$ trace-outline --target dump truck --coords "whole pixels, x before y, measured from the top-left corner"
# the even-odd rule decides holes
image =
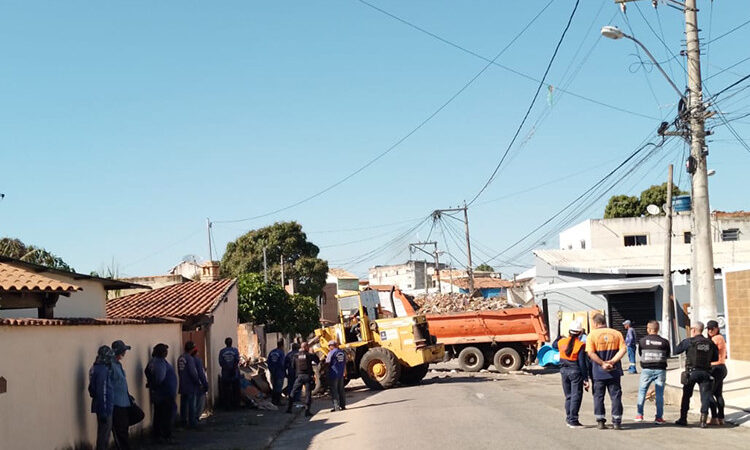
[[[409,385],[418,385],[427,374],[429,364],[441,361],[444,357],[444,346],[437,343],[435,337],[431,336],[426,316],[415,315],[393,318],[383,318],[384,312],[377,293],[373,291],[365,291],[355,295],[339,298],[339,322],[331,326],[315,330],[315,335],[313,349],[323,361],[328,351],[328,342],[335,340],[340,343],[340,348],[347,354],[346,381],[360,377],[368,388],[375,390],[389,389],[399,383]],[[325,388],[325,365],[321,365],[318,375],[318,388]]]
[[[548,332],[540,309],[537,305],[529,307],[513,307],[497,310],[488,310],[426,315],[430,333],[436,337],[437,342],[445,346],[445,360],[456,358],[461,369],[470,372],[476,372],[494,365],[498,371],[507,372],[518,370],[525,364],[529,365],[534,362],[538,346],[548,341]],[[391,293],[395,308],[395,302],[400,302],[407,314],[416,314],[418,307],[409,296],[394,288]]]

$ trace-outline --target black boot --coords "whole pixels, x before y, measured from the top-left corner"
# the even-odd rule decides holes
[[[700,427],[702,428],[706,428],[707,424],[707,420],[708,416],[707,414],[701,414],[700,419]]]
[[[681,426],[689,426],[685,417],[680,417],[676,422],[675,420],[675,424]]]

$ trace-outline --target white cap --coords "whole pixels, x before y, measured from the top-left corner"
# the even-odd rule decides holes
[[[583,329],[582,324],[580,319],[577,319],[573,321],[569,327],[569,332],[577,333],[582,331]]]

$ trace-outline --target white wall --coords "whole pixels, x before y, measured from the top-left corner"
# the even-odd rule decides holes
[[[143,371],[149,359],[153,346],[160,342],[169,345],[169,362],[175,363],[181,344],[181,324],[75,326],[0,326],[0,375],[7,379],[7,392],[0,395],[0,440],[3,450],[50,449],[74,446],[87,443],[94,446],[96,437],[96,417],[90,411],[90,398],[87,391],[89,369],[93,363],[99,346],[109,344],[120,338],[133,347],[122,362],[126,372],[130,392],[146,413],[146,420],[130,430],[137,433],[144,427],[150,427],[149,397],[146,389]]]
[[[102,318],[106,317],[106,299],[107,293],[101,283],[86,279],[76,280],[70,277],[52,273],[44,273],[44,276],[75,285],[84,289],[81,291],[71,292],[69,297],[60,295],[54,310],[54,318]],[[34,318],[38,317],[38,313],[36,309],[19,309],[17,310],[4,310],[0,311],[0,317],[11,318]]]
[[[585,248],[591,248],[591,224],[592,220],[587,220],[562,231],[559,235],[559,249],[580,249],[584,248],[581,244],[582,240],[584,242]]]
[[[238,318],[237,314],[238,304],[237,286],[235,284],[228,293],[226,297],[226,301],[222,301],[218,306],[213,315],[213,322],[208,330],[206,355],[207,365],[207,370],[209,378],[209,399],[214,400],[209,404],[215,404],[214,402],[218,401],[219,390],[218,379],[220,372],[220,367],[218,363],[218,355],[220,350],[226,346],[224,342],[227,337],[231,337],[233,341],[233,345],[238,346],[238,335],[237,331],[238,323]]]

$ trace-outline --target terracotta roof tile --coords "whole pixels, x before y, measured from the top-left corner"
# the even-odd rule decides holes
[[[64,326],[87,325],[120,325],[143,324],[177,323],[181,323],[181,320],[173,318],[158,318],[136,319],[118,318],[120,319],[96,318],[77,318],[55,319],[19,318],[0,318],[0,326]]]
[[[107,302],[107,316],[111,318],[138,318],[161,317],[173,317],[182,319],[210,314],[235,284],[235,279],[225,279],[211,282],[190,282],[177,284],[114,299]]]
[[[0,262],[0,290],[9,291],[44,292],[52,292],[61,293],[77,291],[83,288],[51,278],[24,267],[2,262]]]

